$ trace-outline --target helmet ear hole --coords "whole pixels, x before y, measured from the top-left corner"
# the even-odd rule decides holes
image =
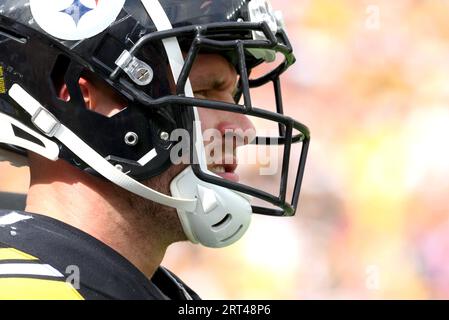
[[[55,64],[51,73],[51,79],[55,96],[61,101],[68,102],[72,99],[68,90],[67,89],[65,97],[61,97],[61,91],[63,87],[67,85],[64,78],[67,71],[69,67],[71,60],[67,56],[63,55],[59,55],[56,60]]]
[[[58,100],[65,103],[72,102],[73,98],[84,100],[85,107],[91,111],[95,112],[109,118],[115,115],[126,108],[127,104],[125,100],[112,88],[103,80],[98,76],[91,72],[85,69],[81,71],[76,67],[78,75],[72,74],[72,62],[70,58],[63,54],[59,54],[50,75],[53,93]],[[88,88],[95,90],[95,102],[101,102],[101,105],[91,106],[86,99],[86,88],[83,84],[87,82]],[[84,102],[80,100],[79,103]]]

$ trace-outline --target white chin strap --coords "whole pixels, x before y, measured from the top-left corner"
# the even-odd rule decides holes
[[[194,198],[199,200],[195,209],[176,208],[185,233],[189,240],[195,243],[200,243],[209,247],[224,247],[230,245],[240,239],[248,228],[251,220],[252,209],[250,203],[250,197],[216,185],[207,183],[197,178],[190,166],[172,180],[170,188],[173,196],[178,197]],[[175,82],[179,79],[184,63],[183,55],[178,40],[174,37],[162,40],[168,58]],[[155,25],[158,31],[171,30],[172,25],[165,11],[158,0],[140,0],[145,8]],[[195,126],[195,148],[201,170],[210,175],[214,175],[207,167],[200,120],[198,110],[194,106]],[[185,87],[185,93],[187,97],[195,97],[189,79]]]

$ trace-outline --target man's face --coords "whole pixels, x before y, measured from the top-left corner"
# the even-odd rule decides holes
[[[243,133],[250,134],[255,132],[254,124],[244,115],[231,112],[220,111],[202,108],[198,108],[203,133],[214,131],[214,141],[205,141],[206,149],[206,155],[208,163],[208,169],[226,179],[238,182],[238,176],[234,174],[237,164],[236,153],[236,149],[239,143],[245,143],[242,141],[238,142],[236,141]],[[234,103],[234,95],[238,79],[237,73],[235,69],[226,59],[219,55],[215,54],[203,54],[198,57],[192,68],[190,78],[194,93],[196,98],[206,99],[230,103]],[[212,148],[207,148],[212,142],[216,145],[218,143],[222,149],[219,155],[213,153]],[[217,142],[215,137],[221,137],[221,139]]]
[[[197,58],[193,66],[189,77],[194,91],[195,97],[202,99],[206,99],[231,103],[235,103],[233,98],[238,79],[237,73],[233,66],[223,57],[217,54],[200,54]],[[222,142],[224,145],[226,139],[223,138],[231,132],[254,132],[255,129],[251,121],[244,115],[231,112],[220,111],[202,108],[198,108],[202,128],[203,132],[207,130],[215,130],[223,137]],[[144,212],[152,212],[165,230],[171,233],[174,237],[173,241],[185,240],[185,236],[183,232],[175,209],[166,207],[154,203],[150,203],[146,200],[136,197],[135,201],[142,204]],[[209,162],[208,169],[224,178],[235,181],[239,178],[233,173],[237,165],[235,155],[235,143],[230,154],[223,154],[224,159],[215,159]],[[169,194],[171,180],[184,170],[186,165],[173,166],[158,177],[153,178],[147,181],[148,186],[166,194]]]

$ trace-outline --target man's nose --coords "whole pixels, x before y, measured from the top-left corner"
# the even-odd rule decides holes
[[[229,112],[225,112],[222,116],[221,121],[217,123],[216,128],[220,133],[223,137],[234,136],[242,138],[246,137],[244,144],[248,144],[250,139],[255,136],[255,127],[251,120],[247,116],[240,114]]]
[[[232,145],[234,149],[240,146],[248,144],[256,137],[256,131],[254,125],[248,117],[243,114],[233,112],[221,111],[200,108],[200,115],[202,123],[203,131],[204,132],[211,129],[216,130],[218,135],[224,139],[222,143],[234,141]]]
[[[216,129],[224,136],[231,131],[237,133],[240,131],[247,134],[255,134],[255,127],[253,123],[246,115],[233,112],[217,111],[217,116],[221,121],[217,122]],[[228,93],[220,95],[219,100],[224,102],[233,104],[235,103],[233,95]]]
[[[208,129],[214,129],[219,131],[220,136],[227,138],[235,137],[239,143],[237,145],[245,145],[251,142],[256,137],[256,130],[254,125],[250,119],[246,115],[234,112],[199,108],[200,116],[202,123],[203,132]],[[208,92],[207,99],[226,103],[235,104],[234,97],[230,92],[218,91]]]

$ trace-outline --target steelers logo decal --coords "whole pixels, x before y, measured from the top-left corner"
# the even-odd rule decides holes
[[[122,9],[126,0],[30,0],[30,5],[32,14],[37,24],[46,32],[52,36],[64,40],[80,40],[92,37],[102,32],[115,21]]]

